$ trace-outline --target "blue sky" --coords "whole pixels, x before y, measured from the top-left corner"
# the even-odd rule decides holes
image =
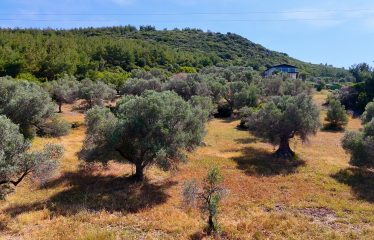
[[[168,28],[168,29],[190,27],[224,33],[231,32],[239,34],[270,49],[286,53],[291,56],[307,62],[318,63],[326,63],[341,67],[348,67],[354,63],[367,62],[372,65],[374,60],[374,0],[315,0],[311,1],[301,0],[164,0],[41,0],[0,0],[0,27],[11,27],[66,28],[92,26],[135,25],[152,25],[159,29]]]

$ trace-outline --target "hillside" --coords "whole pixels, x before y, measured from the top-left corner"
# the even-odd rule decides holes
[[[341,78],[349,76],[348,71],[330,66],[306,63],[290,57],[286,54],[269,50],[260,45],[238,35],[230,33],[225,34],[209,32],[194,29],[174,30],[156,30],[152,27],[143,27],[139,29],[129,26],[124,27],[90,28],[68,30],[4,29],[0,30],[0,76],[8,75],[15,76],[21,73],[30,73],[39,78],[53,79],[64,73],[73,74],[79,77],[87,77],[90,71],[101,71],[108,70],[118,72],[124,71],[129,72],[137,68],[160,68],[173,72],[178,72],[183,67],[193,67],[197,69],[209,66],[226,66],[230,65],[243,66],[249,66],[260,73],[272,65],[284,63],[293,64],[300,68],[301,72],[314,77],[324,77]]]
[[[286,54],[270,50],[239,35],[232,33],[223,34],[221,33],[207,32],[197,29],[191,29],[187,28],[182,30],[177,29],[171,30],[157,30],[151,27],[142,27],[139,31],[131,27],[114,27],[110,28],[92,28],[67,31],[88,36],[110,36],[134,39],[150,41],[160,43],[185,51],[191,51],[191,49],[195,52],[214,53],[218,55],[223,62],[230,62],[236,65],[247,65],[251,66],[256,70],[264,71],[267,67],[274,65],[284,63],[295,65],[312,76],[324,76],[328,77],[343,76],[348,74],[345,70],[324,65],[306,63],[291,57]]]

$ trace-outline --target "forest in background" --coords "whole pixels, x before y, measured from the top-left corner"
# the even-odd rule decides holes
[[[321,79],[326,82],[346,82],[353,81],[352,74],[346,69],[338,68],[325,64],[313,64],[300,61],[290,57],[286,54],[269,50],[264,47],[236,34],[230,33],[224,34],[192,29],[157,30],[149,25],[138,28],[131,26],[121,27],[85,28],[68,30],[38,29],[0,29],[0,76],[10,76],[30,80],[55,80],[64,74],[75,75],[79,80],[87,77],[100,80],[107,79],[120,79],[124,80],[130,77],[133,70],[141,69],[148,70],[155,68],[161,69],[171,74],[180,72],[193,73],[210,66],[226,67],[231,66],[239,66],[251,68],[255,74],[259,75],[270,66],[287,63],[298,67],[302,78],[307,78],[315,82]]]

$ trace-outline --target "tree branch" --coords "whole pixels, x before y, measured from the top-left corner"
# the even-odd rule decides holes
[[[12,184],[15,186],[16,186],[30,173],[28,168],[21,176],[22,177],[18,178],[19,179],[15,181],[9,180],[7,181],[3,180],[5,181],[0,181],[0,185],[11,183]]]

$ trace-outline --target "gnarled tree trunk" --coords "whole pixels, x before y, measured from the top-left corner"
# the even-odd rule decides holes
[[[295,153],[292,150],[289,145],[289,138],[285,136],[284,136],[280,138],[280,142],[278,150],[277,149],[276,154],[278,157],[285,158],[290,158],[294,157]]]

